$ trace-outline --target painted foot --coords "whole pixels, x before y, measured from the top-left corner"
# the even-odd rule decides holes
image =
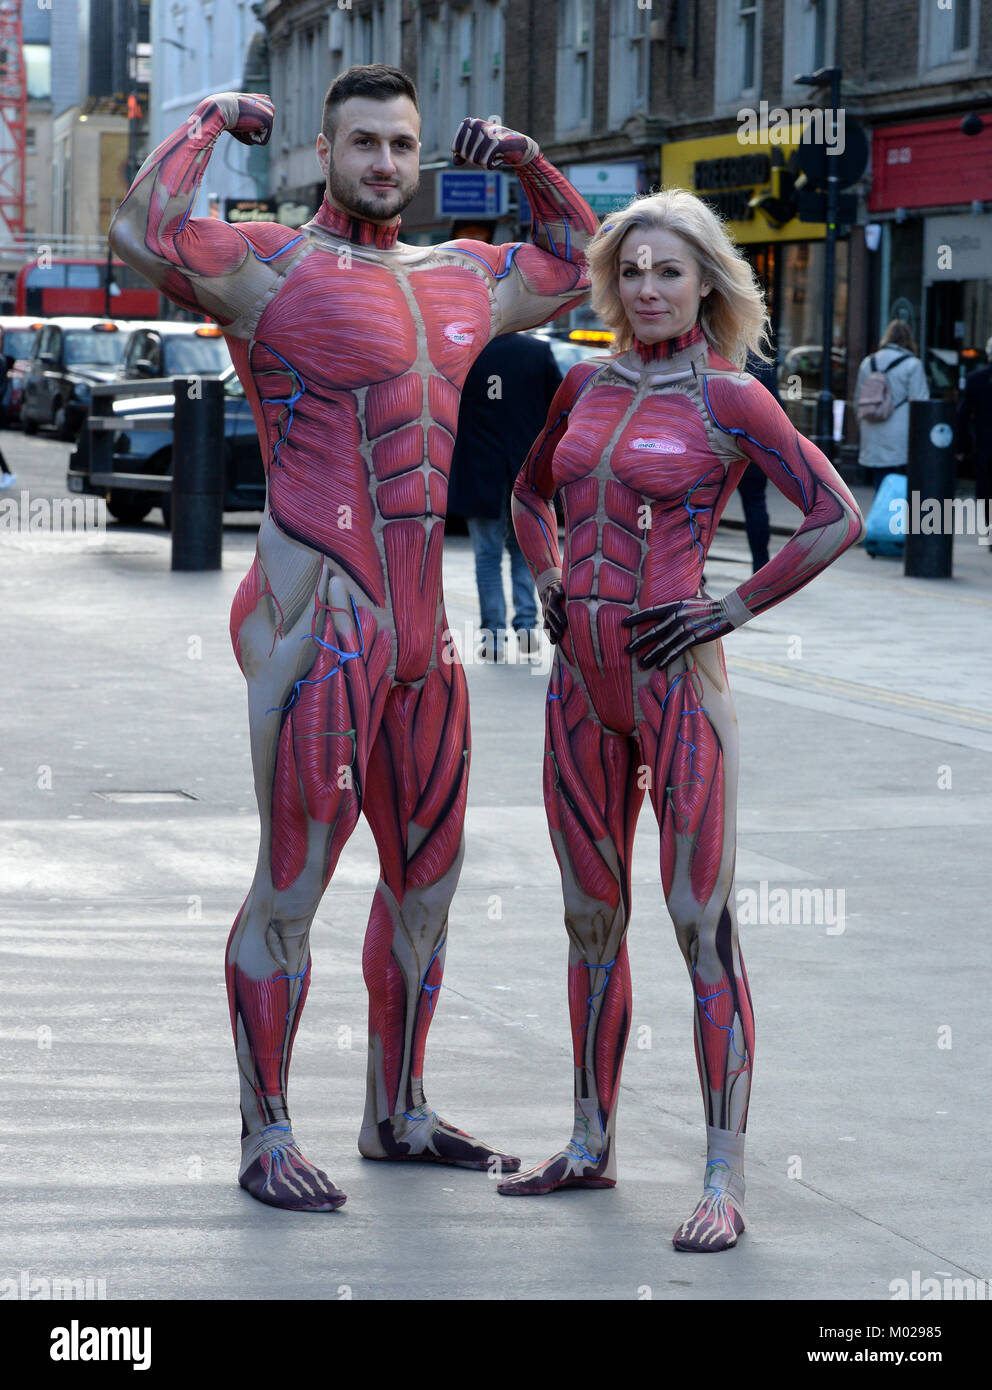
[[[609,1144],[600,1156],[593,1156],[572,1140],[566,1148],[539,1165],[498,1184],[497,1191],[502,1195],[512,1196],[543,1195],[562,1188],[571,1187],[612,1188],[616,1186],[615,1171]]]
[[[415,1161],[444,1164],[472,1169],[514,1172],[520,1167],[520,1159],[500,1152],[483,1142],[458,1129],[436,1115],[429,1107],[423,1105],[375,1125],[363,1127],[358,1142],[359,1152],[368,1159],[392,1161]]]
[[[727,1191],[708,1186],[692,1214],[678,1229],[672,1239],[676,1250],[695,1252],[716,1252],[736,1246],[738,1236],[746,1229],[743,1213],[735,1200]]]
[[[346,1200],[345,1194],[335,1187],[326,1173],[315,1167],[303,1154],[294,1140],[263,1151],[239,1174],[239,1184],[260,1202],[287,1210],[314,1212],[330,1212],[343,1205]]]

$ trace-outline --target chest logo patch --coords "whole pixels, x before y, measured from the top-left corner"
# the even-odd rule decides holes
[[[460,345],[472,342],[474,335],[471,329],[462,324],[454,323],[446,325],[443,331],[445,336],[450,342]]]
[[[634,449],[654,452],[662,454],[673,455],[685,453],[685,444],[679,440],[667,438],[652,438],[638,437],[631,441],[630,447]]]

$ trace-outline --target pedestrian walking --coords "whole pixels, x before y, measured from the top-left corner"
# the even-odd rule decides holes
[[[12,472],[7,463],[1,451],[0,452],[0,490],[6,489],[12,486],[17,480],[17,475]]]
[[[910,329],[904,321],[895,318],[886,328],[877,351],[866,357],[859,366],[855,391],[855,402],[860,431],[859,464],[871,472],[877,490],[886,474],[907,472],[909,446],[909,401],[930,399],[926,374]]]
[[[504,655],[507,638],[507,609],[503,580],[503,554],[509,552],[513,610],[512,626],[523,654],[530,654],[538,649],[536,590],[510,521],[510,495],[513,483],[535,437],[540,433],[549,407],[562,378],[548,340],[516,333],[501,335],[490,342],[473,364],[463,387],[448,496],[448,508],[465,517],[473,545],[481,621],[481,659],[497,661]]]

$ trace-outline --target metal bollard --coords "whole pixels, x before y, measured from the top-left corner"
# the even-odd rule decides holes
[[[954,499],[956,470],[953,455],[954,409],[952,403],[942,400],[910,401],[907,496],[910,525],[905,538],[904,573],[907,577],[952,578],[953,533],[941,523],[934,534],[922,534],[920,526],[913,524],[919,519],[928,499],[936,499],[942,518],[946,515],[945,499]]]
[[[213,378],[178,378],[173,385],[175,402],[172,460],[172,571],[219,570],[222,563],[223,509],[225,490],[224,423],[224,403],[223,382]]]

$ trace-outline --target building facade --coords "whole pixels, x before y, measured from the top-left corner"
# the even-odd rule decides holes
[[[427,245],[474,220],[500,239],[526,234],[528,211],[515,179],[459,180],[449,168],[450,141],[464,114],[494,116],[531,134],[601,213],[637,194],[672,182],[692,188],[717,205],[765,286],[779,358],[815,373],[824,311],[825,227],[822,210],[800,205],[802,131],[810,122],[822,146],[837,149],[850,204],[841,220],[832,318],[836,393],[849,399],[858,363],[894,315],[907,320],[924,349],[934,385],[951,392],[962,363],[992,332],[992,6],[977,0],[457,0],[152,0],[151,91],[145,154],[212,89],[268,90],[277,108],[272,140],[263,150],[220,141],[194,213],[227,215],[231,200],[260,200],[263,214],[296,226],[314,214],[324,191],[314,148],[325,91],[336,75],[352,64],[379,61],[400,65],[418,84],[423,125],[421,190],[404,213],[404,238]],[[833,126],[818,126],[830,88],[796,81],[834,67],[840,70],[840,98]],[[65,177],[56,156],[55,182]]]

